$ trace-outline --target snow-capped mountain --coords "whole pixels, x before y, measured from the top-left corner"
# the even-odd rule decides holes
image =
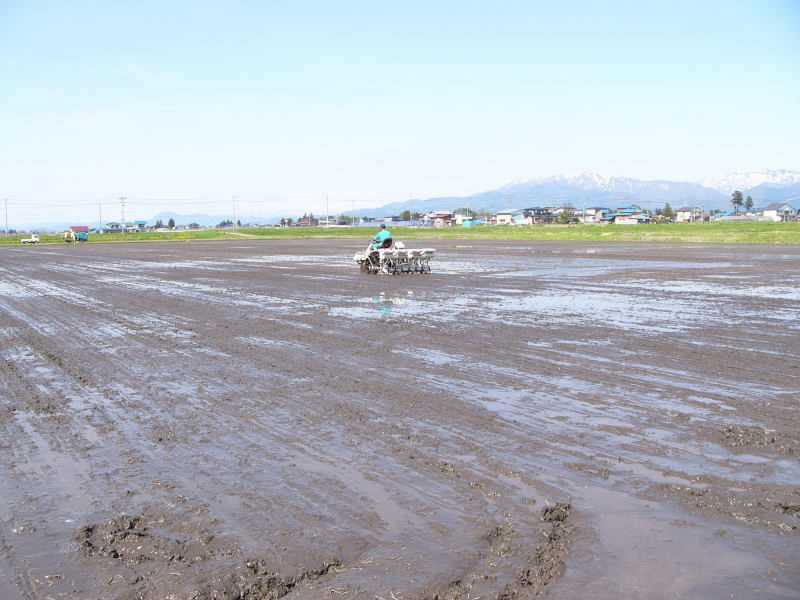
[[[725,200],[723,192],[690,182],[677,182],[662,180],[649,181],[592,173],[571,173],[564,175],[518,180],[495,190],[482,193],[474,197],[490,200],[503,200],[507,195],[509,204],[516,206],[522,204],[551,204],[569,200],[573,203],[582,200],[592,204],[600,202],[604,204],[627,201],[683,202],[690,199],[716,201]]]
[[[800,172],[785,170],[773,170],[763,169],[759,171],[746,173],[736,173],[717,178],[700,181],[700,185],[718,190],[726,194],[730,194],[735,191],[745,191],[760,186],[767,188],[775,188],[800,186]]]

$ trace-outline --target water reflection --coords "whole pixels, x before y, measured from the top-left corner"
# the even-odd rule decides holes
[[[382,314],[390,314],[394,306],[401,306],[406,303],[406,299],[401,297],[390,298],[383,296],[371,298],[371,302],[376,305],[378,312]]]

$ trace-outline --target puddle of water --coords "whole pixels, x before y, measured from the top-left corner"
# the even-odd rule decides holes
[[[667,475],[663,472],[655,469],[650,468],[640,463],[626,463],[620,464],[620,468],[624,471],[630,472],[640,477],[649,480],[655,483],[669,483],[679,485],[695,487],[703,489],[707,487],[705,484],[699,484],[688,479],[672,475]]]
[[[800,289],[796,286],[770,286],[760,285],[737,286],[732,280],[731,285],[723,285],[719,283],[687,280],[675,281],[663,281],[652,279],[644,279],[633,282],[628,282],[621,284],[625,287],[632,287],[669,292],[704,295],[719,295],[743,297],[756,297],[768,299],[800,300]],[[741,278],[737,278],[736,283]]]
[[[788,569],[752,551],[763,539],[763,532],[706,519],[696,523],[682,511],[676,511],[671,503],[644,502],[624,493],[593,486],[587,486],[574,492],[591,516],[597,538],[592,555],[581,564],[576,559],[558,585],[562,595],[573,597],[612,598],[688,598],[797,597],[791,590],[791,576]],[[701,574],[741,573],[736,580],[697,576]],[[764,573],[776,572],[778,582],[765,579]],[[792,553],[785,542],[778,541],[782,551]],[[714,535],[721,530],[727,531],[727,535]]]

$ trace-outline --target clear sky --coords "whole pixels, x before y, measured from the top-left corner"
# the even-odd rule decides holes
[[[370,207],[407,196],[469,195],[496,188],[516,179],[583,171],[646,179],[696,180],[764,168],[800,169],[800,0],[689,2],[384,1],[188,2],[0,1],[0,197],[44,208],[16,207],[17,214],[83,215],[83,209],[54,206],[127,196],[132,199],[259,198],[306,198],[302,206],[324,212],[324,196],[365,198]],[[131,201],[130,218],[149,218],[159,211],[220,213],[228,206],[184,208],[170,201],[148,205]],[[267,210],[294,206],[288,202],[259,205]],[[337,210],[351,203],[334,200]]]

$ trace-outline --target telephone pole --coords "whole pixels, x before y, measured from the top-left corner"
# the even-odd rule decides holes
[[[354,199],[350,199],[352,200],[352,221],[351,225],[353,225],[353,227],[355,223],[354,208]]]
[[[236,229],[236,211],[235,196],[232,197],[233,213],[233,224],[232,222],[234,232]]]
[[[6,197],[5,202],[5,222],[6,226],[5,228],[6,238],[10,237],[9,236],[8,229],[8,201]]]
[[[99,216],[99,224],[98,233],[102,235],[102,213],[101,204],[102,203],[98,202]]]
[[[124,205],[127,198],[123,197],[119,198],[121,205],[121,213],[122,217],[121,230],[122,235],[124,236],[125,226]]]
[[[409,198],[410,206],[409,216],[409,220],[412,221],[413,219],[413,204],[412,197],[410,194]]]
[[[326,196],[326,227],[330,227],[329,212],[329,196]]]

